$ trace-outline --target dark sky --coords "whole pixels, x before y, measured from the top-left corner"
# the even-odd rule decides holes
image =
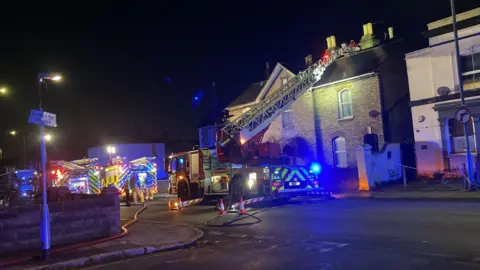
[[[362,24],[370,21],[394,27],[396,36],[403,37],[415,46],[423,46],[420,32],[426,29],[425,23],[448,16],[450,12],[448,0],[424,0],[318,1],[292,1],[242,1],[237,4],[233,1],[196,1],[158,1],[98,2],[80,1],[36,1],[11,1],[13,5],[0,4],[0,84],[8,86],[11,94],[8,98],[0,98],[0,145],[8,157],[9,147],[17,146],[7,132],[13,128],[23,132],[34,129],[26,123],[30,109],[38,106],[38,96],[35,78],[38,72],[59,72],[66,78],[60,85],[50,85],[45,99],[45,110],[57,113],[59,127],[51,131],[56,137],[51,150],[64,159],[84,156],[88,147],[105,143],[116,143],[107,136],[121,136],[129,140],[159,138],[163,131],[168,131],[172,137],[197,139],[197,127],[211,107],[212,81],[216,82],[216,94],[219,105],[225,105],[251,83],[263,79],[265,62],[298,63],[306,54],[320,55],[326,46],[325,37],[335,34],[338,42],[354,39],[358,41],[362,34]],[[457,0],[457,8],[459,12],[480,6],[477,0]],[[192,100],[198,94],[199,101]],[[172,2],[176,4],[165,4],[161,2]]]

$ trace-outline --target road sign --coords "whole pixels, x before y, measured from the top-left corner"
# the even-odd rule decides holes
[[[55,127],[57,126],[56,121],[56,115],[52,113],[44,112],[37,110],[31,110],[31,112],[28,121],[30,123],[38,125],[43,125],[51,127]]]
[[[44,125],[51,127],[55,127],[57,126],[56,119],[56,114],[51,113],[47,112],[43,112],[43,115],[42,120],[44,121]]]
[[[463,107],[458,110],[455,115],[457,120],[461,123],[464,124],[468,123],[469,122],[471,118],[471,114],[469,110],[468,109]]]

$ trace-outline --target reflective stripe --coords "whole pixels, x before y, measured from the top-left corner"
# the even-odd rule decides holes
[[[90,167],[88,173],[89,185],[90,193],[94,194],[98,194],[100,191],[100,183],[99,178],[94,167]]]

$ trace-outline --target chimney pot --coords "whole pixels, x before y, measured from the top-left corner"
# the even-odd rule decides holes
[[[331,43],[332,48],[336,48],[337,47],[336,42],[336,40],[335,36],[332,36],[330,37]]]
[[[331,41],[330,37],[328,37],[326,38],[327,44],[327,49],[330,49],[331,47]]]
[[[363,36],[369,35],[368,34],[368,29],[367,24],[364,24],[363,27]]]
[[[373,25],[370,21],[368,24],[367,22],[367,31],[368,35],[373,35]]]
[[[389,39],[393,39],[394,37],[394,31],[393,27],[388,27],[388,33]]]

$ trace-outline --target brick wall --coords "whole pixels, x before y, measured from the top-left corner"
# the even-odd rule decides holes
[[[291,126],[283,127],[282,119],[285,115],[279,115],[270,125],[263,138],[263,142],[278,142],[284,151],[288,152],[287,145],[298,149],[294,152],[294,156],[298,156],[297,163],[301,165],[307,164],[311,161],[316,160],[316,152],[315,129],[314,121],[313,100],[312,92],[308,91],[296,100],[287,110],[291,110]]]
[[[313,94],[314,113],[317,147],[317,151],[324,154],[319,156],[319,159],[330,165],[333,165],[333,139],[340,136],[345,137],[346,141],[348,167],[356,167],[356,161],[355,148],[363,143],[363,137],[367,132],[367,126],[372,126],[372,132],[377,134],[379,138],[380,147],[382,147],[384,140],[384,133],[383,129],[382,116],[372,117],[369,113],[374,110],[382,113],[379,80],[376,75],[366,77],[358,78],[358,79],[330,85],[320,88],[314,89]],[[350,89],[352,96],[352,106],[353,118],[349,119],[339,119],[338,102],[338,92],[346,88]],[[304,119],[304,121],[309,121],[309,119]]]
[[[114,235],[119,234],[121,230],[120,225],[120,214],[119,199],[118,195],[102,195],[89,196],[85,198],[61,202],[49,203],[51,235],[51,243],[52,247],[62,245],[88,241]],[[25,250],[41,250],[40,231],[40,223],[41,213],[38,205],[32,205],[14,208],[0,209],[0,254],[15,252]]]

